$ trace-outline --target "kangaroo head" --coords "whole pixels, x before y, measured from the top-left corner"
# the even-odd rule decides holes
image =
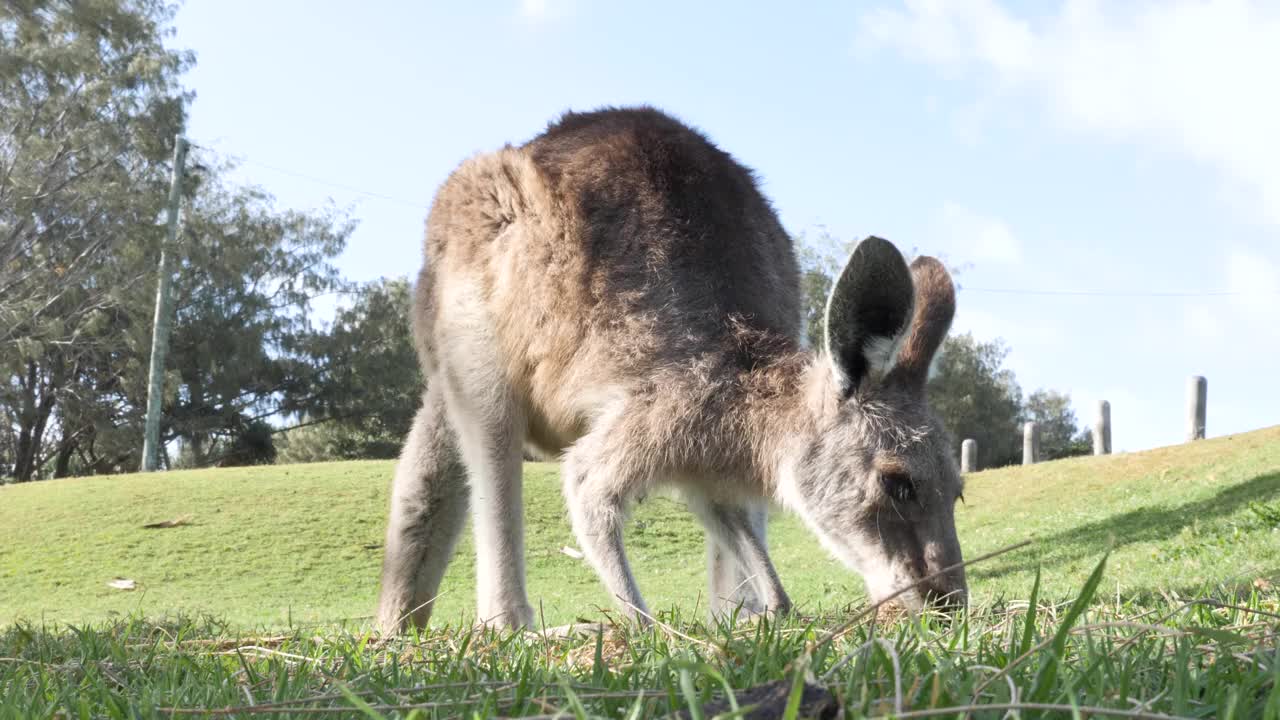
[[[893,244],[872,236],[859,244],[832,289],[826,312],[825,343],[812,370],[811,396],[807,412],[812,413],[811,432],[800,438],[787,470],[786,500],[796,508],[830,551],[863,576],[873,603],[962,560],[954,518],[954,508],[963,488],[946,431],[929,409],[924,393],[929,367],[949,328],[955,309],[955,291],[947,271],[937,259],[921,256],[909,267]],[[914,611],[927,603],[951,608],[966,604],[967,588],[963,568],[921,583],[897,601]]]

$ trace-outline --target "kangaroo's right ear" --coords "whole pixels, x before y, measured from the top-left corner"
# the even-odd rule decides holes
[[[911,273],[902,255],[891,242],[872,236],[861,241],[854,250],[844,269],[834,283],[827,303],[825,317],[825,347],[830,357],[842,399],[852,395],[873,366],[887,367],[892,358],[894,343],[904,331],[912,314],[914,293]]]

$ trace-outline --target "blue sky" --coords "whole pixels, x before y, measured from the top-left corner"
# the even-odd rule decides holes
[[[1026,391],[1045,386],[1070,392],[1083,422],[1101,398],[1111,401],[1115,449],[1137,450],[1181,441],[1187,376],[1208,377],[1210,436],[1280,423],[1280,137],[1280,94],[1272,90],[1280,56],[1280,6],[1244,2],[1091,2],[1019,3],[978,0],[799,4],[706,2],[589,3],[583,0],[442,3],[338,2],[314,0],[188,0],[177,16],[175,46],[195,50],[199,62],[186,81],[197,93],[189,129],[191,140],[244,160],[238,178],[270,190],[282,206],[319,207],[331,198],[361,222],[339,266],[354,280],[413,274],[420,264],[424,212],[438,183],[467,155],[530,138],[562,110],[649,102],[697,126],[758,173],[790,232],[851,239],[872,233],[964,266],[955,330],[1004,339],[1012,349],[1008,362]],[[1089,296],[994,292],[990,290],[1120,293]],[[1145,293],[1214,293],[1229,295],[1149,296]]]

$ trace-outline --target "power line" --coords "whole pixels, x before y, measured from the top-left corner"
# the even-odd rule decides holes
[[[1267,297],[1280,296],[1280,291],[1263,292],[1215,291],[1104,291],[1082,290],[1050,290],[1015,288],[1000,288],[968,287],[961,285],[960,292],[1033,296],[1167,298],[1212,297],[1243,297],[1254,296]],[[241,157],[241,162],[278,173],[377,199],[423,210],[430,210],[430,205],[363,189],[281,167]],[[189,145],[217,153],[216,149],[189,141]]]
[[[273,165],[252,160],[241,156],[239,160],[245,164],[258,167],[282,174],[377,199],[423,210],[430,210],[429,205],[372,191],[365,190],[352,186]],[[219,152],[216,149],[194,143],[190,145],[215,152]]]
[[[1264,296],[1268,297],[1280,295],[1280,291],[1270,292],[1206,291],[1133,291],[1045,290],[1009,288],[982,288],[961,286],[961,291],[998,294],[1055,296],[1106,297],[1154,297],[1176,298],[1191,297]]]

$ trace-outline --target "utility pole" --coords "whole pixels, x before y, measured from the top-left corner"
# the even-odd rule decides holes
[[[179,219],[182,179],[188,144],[182,135],[176,136],[170,190],[168,199],[166,236],[160,251],[158,283],[153,326],[147,406],[142,463],[142,471],[149,472],[158,469],[160,449],[160,418],[163,393],[165,365],[172,320],[172,299],[171,295],[172,271],[170,255],[175,252]]]

